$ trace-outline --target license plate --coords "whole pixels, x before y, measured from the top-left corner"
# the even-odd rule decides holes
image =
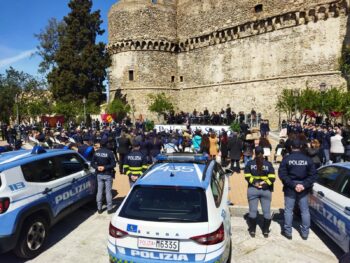
[[[158,239],[138,238],[138,247],[140,248],[144,248],[160,250],[175,251],[179,251],[179,241],[177,240],[170,240]]]

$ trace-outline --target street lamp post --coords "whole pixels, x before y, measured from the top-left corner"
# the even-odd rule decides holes
[[[298,89],[294,89],[293,91],[294,103],[295,119],[297,119],[297,98],[299,95],[299,91]]]
[[[86,126],[86,99],[84,96],[83,100],[84,110],[84,123]]]
[[[321,115],[322,114],[321,118],[322,116],[322,120],[323,122],[324,111],[323,113],[324,109],[323,110],[324,106],[324,102],[323,98],[326,90],[326,83],[322,82],[320,85],[321,99],[321,113],[322,111]]]
[[[133,119],[133,123],[135,124],[135,108],[134,99],[131,99],[131,107]]]
[[[16,110],[16,123],[18,126],[19,122],[19,106],[18,103],[19,105],[18,101],[19,103],[18,98],[18,94],[15,95]]]

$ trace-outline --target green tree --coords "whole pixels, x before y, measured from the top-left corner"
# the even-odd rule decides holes
[[[114,100],[107,105],[106,111],[111,114],[116,114],[117,118],[117,121],[119,121],[123,119],[131,110],[131,109],[130,105],[126,103],[120,98],[116,97]]]
[[[65,26],[63,35],[58,33],[58,47],[53,56],[48,54],[49,60],[53,57],[52,70],[48,75],[48,80],[54,99],[58,101],[69,102],[79,100],[84,97],[96,99],[95,104],[97,105],[101,103],[104,97],[102,93],[105,89],[104,82],[107,76],[106,69],[110,66],[111,62],[103,42],[96,43],[96,37],[105,33],[100,27],[102,23],[100,16],[100,11],[91,12],[92,4],[92,0],[71,0],[68,5],[71,10],[69,14],[63,18]],[[42,51],[46,50],[43,46]]]
[[[53,113],[57,114],[58,115],[63,115],[65,118],[67,123],[70,120],[74,120],[77,115],[81,114],[81,104],[77,104],[77,103],[72,101],[70,102],[57,101],[54,106],[53,109]]]
[[[347,81],[347,88],[350,89],[350,47],[348,44],[344,44],[342,48],[341,56],[339,62],[340,68],[341,73],[342,71],[342,75]]]
[[[281,93],[278,97],[277,103],[276,105],[276,109],[281,112],[286,113],[289,119],[293,118],[292,117],[292,113],[296,111],[295,110],[297,103],[297,99],[293,94],[293,90],[289,89],[283,89]]]
[[[51,71],[54,66],[57,66],[55,62],[55,55],[59,48],[59,38],[64,36],[66,27],[66,25],[63,21],[59,21],[55,18],[51,18],[48,22],[48,25],[39,34],[35,34],[35,37],[39,40],[39,44],[37,47],[37,55],[41,56],[42,60],[39,65],[39,73],[47,73]]]
[[[164,93],[162,92],[163,93],[152,94],[148,94],[148,96],[150,100],[150,104],[148,108],[151,112],[154,112],[158,114],[158,118],[162,115],[163,115],[170,112],[174,110],[174,107],[171,98]]]
[[[7,122],[9,122],[10,118],[15,119],[17,106],[19,110],[19,117],[33,117],[49,111],[48,100],[48,96],[43,94],[47,93],[44,82],[38,80],[29,74],[13,69],[11,66],[2,76],[0,73],[0,120]],[[17,105],[15,102],[15,98],[17,98]],[[46,104],[45,108],[42,104]]]

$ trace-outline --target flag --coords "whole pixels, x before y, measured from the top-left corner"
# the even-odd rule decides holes
[[[112,122],[116,119],[116,114],[101,114],[101,118],[103,122],[111,123]]]

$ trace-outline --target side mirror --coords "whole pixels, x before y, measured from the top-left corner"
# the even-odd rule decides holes
[[[226,170],[225,168],[225,174],[231,174],[229,175],[233,174],[233,170],[227,168]]]
[[[89,170],[90,169],[90,165],[88,163],[84,163],[83,168],[84,166],[84,170]]]

